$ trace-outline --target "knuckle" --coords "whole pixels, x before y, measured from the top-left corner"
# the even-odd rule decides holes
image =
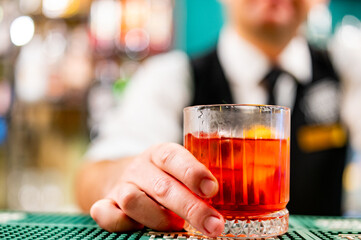
[[[159,160],[158,161],[161,166],[165,166],[169,164],[169,162],[173,161],[173,160],[175,157],[175,153],[171,151],[167,150],[165,150],[162,154]]]
[[[195,218],[196,214],[197,216],[197,210],[198,212],[201,208],[200,204],[197,202],[190,202],[186,204],[185,204],[184,208],[185,218],[188,220]]]
[[[112,221],[104,216],[104,212],[106,208],[105,204],[104,206],[106,200],[100,200],[93,204],[90,210],[90,214],[91,216],[98,225],[102,228],[110,232],[114,232],[119,231],[120,227],[121,229],[121,224],[122,220],[121,216]]]
[[[184,179],[189,186],[194,187],[198,186],[202,178],[203,179],[206,175],[207,177],[207,172],[202,168],[195,165],[194,165],[188,164],[190,165],[185,166],[183,174],[182,179]]]
[[[119,195],[119,206],[122,210],[126,212],[132,210],[136,208],[143,194],[145,194],[140,191],[134,190],[123,190]]]
[[[195,174],[195,168],[190,166],[187,166],[184,171],[184,174],[183,179],[187,179],[185,180],[190,179],[188,180],[193,179],[193,177]],[[191,182],[193,182],[192,180]]]
[[[171,179],[167,177],[159,177],[161,178],[157,178],[154,182],[154,187],[153,185],[154,193],[159,197],[164,198],[170,195],[170,194],[172,187],[173,184]]]
[[[173,160],[174,160],[179,153],[180,149],[178,144],[172,143],[165,143],[158,145],[159,156],[160,156],[158,160],[159,164],[164,166],[166,165]]]

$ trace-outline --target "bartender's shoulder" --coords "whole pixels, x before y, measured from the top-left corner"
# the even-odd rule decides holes
[[[180,71],[183,70],[188,69],[189,67],[190,58],[189,57],[186,53],[179,50],[171,50],[171,51],[164,53],[158,54],[150,57],[146,60],[145,61],[143,66],[154,69],[159,69],[163,72],[167,70],[167,69],[171,71],[177,69]]]

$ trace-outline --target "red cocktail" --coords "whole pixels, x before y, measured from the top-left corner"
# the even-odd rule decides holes
[[[230,138],[218,136],[215,134],[210,134],[200,133],[198,137],[190,133],[185,136],[185,147],[201,162],[210,169],[210,170],[217,179],[219,184],[219,192],[214,198],[207,200],[210,204],[228,219],[233,219],[239,216],[252,216],[262,214],[267,214],[284,209],[289,200],[289,141],[286,139],[264,139]]]

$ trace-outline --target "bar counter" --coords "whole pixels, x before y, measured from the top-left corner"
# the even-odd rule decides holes
[[[183,240],[200,239],[203,237],[191,235],[186,232],[158,232],[147,229],[141,231],[124,233],[110,233],[98,227],[89,215],[79,214],[53,213],[36,213],[5,211],[0,211],[0,239],[26,239],[30,240],[53,239],[84,239],[107,240],[167,240],[176,239]],[[361,240],[361,218],[353,218],[321,216],[309,216],[291,215],[289,219],[289,229],[287,233],[272,239],[288,240],[292,239],[297,240],[332,239]]]

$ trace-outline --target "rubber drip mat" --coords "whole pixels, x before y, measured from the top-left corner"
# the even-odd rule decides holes
[[[119,240],[169,240],[173,239],[186,240],[191,240],[202,239],[202,236],[191,235],[186,232],[156,232],[151,230],[145,229],[141,231],[126,233],[110,233],[98,227],[89,215],[75,214],[63,214],[11,212],[0,212],[0,239],[16,239],[39,240],[72,239]],[[361,219],[355,218],[327,217],[305,216],[290,216],[289,227],[289,231],[283,235],[272,239],[290,240],[336,239],[361,240]]]

